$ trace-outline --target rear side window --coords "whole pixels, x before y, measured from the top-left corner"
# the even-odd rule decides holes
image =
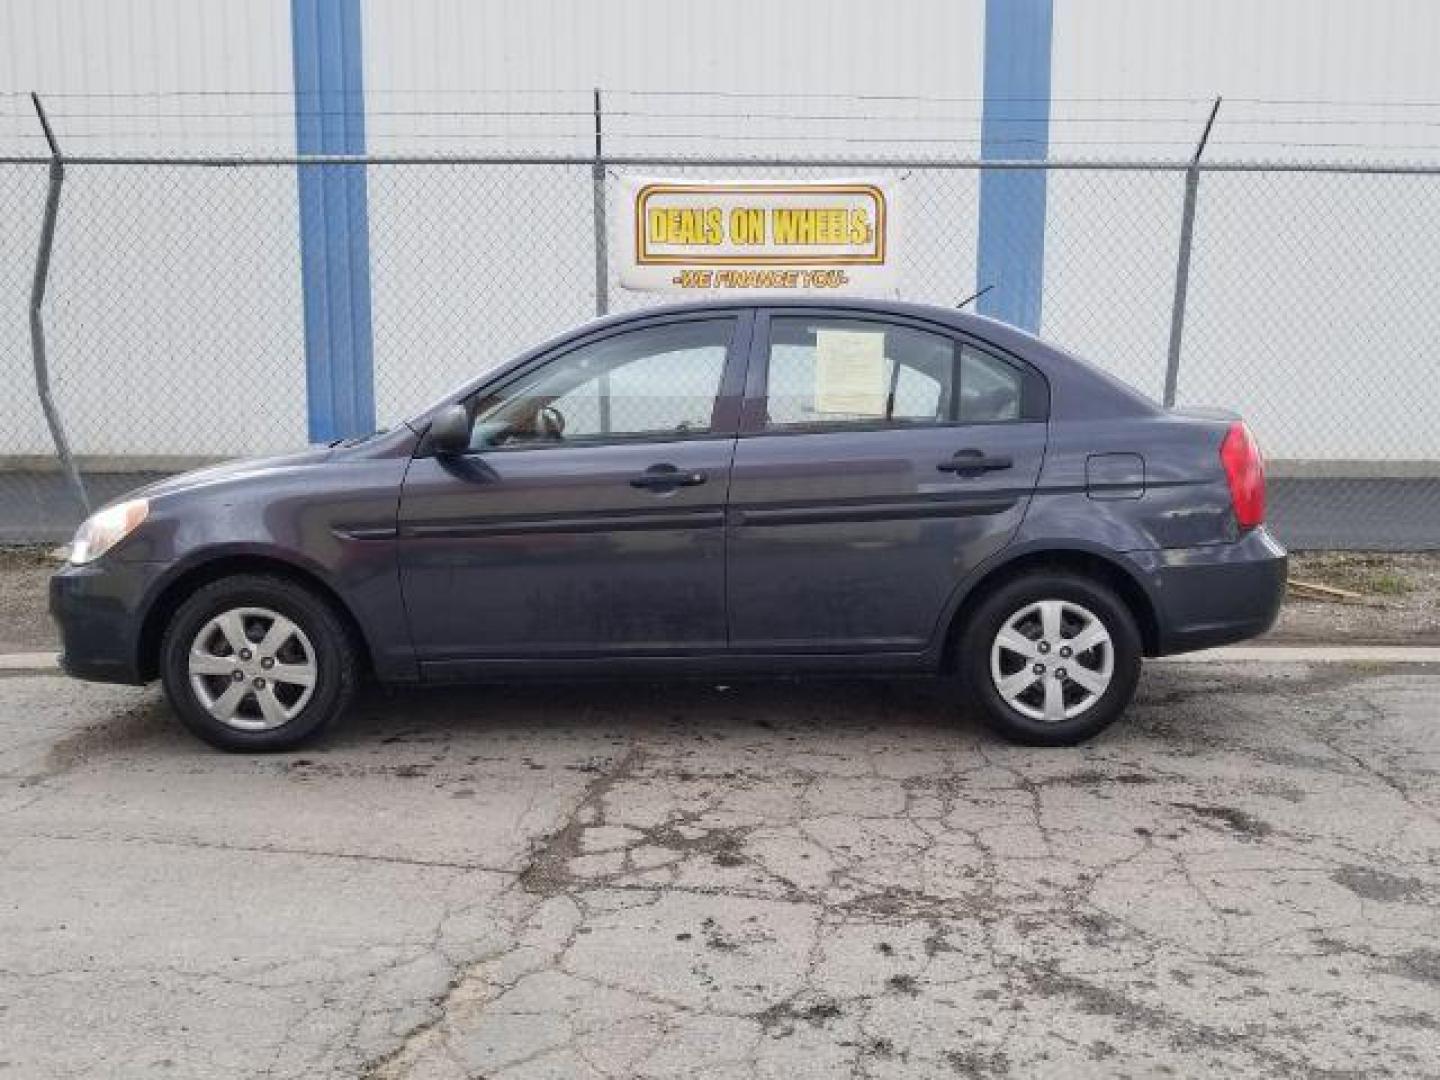
[[[1024,396],[1024,379],[1020,370],[1007,362],[966,344],[960,347],[960,389],[957,419],[963,422],[1017,421],[1021,419]]]
[[[780,316],[771,319],[764,428],[779,430],[852,425],[865,427],[1015,421],[1038,418],[1027,383],[1037,378],[1007,361],[943,334],[876,320]]]

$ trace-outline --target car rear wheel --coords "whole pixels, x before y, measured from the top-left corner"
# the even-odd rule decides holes
[[[161,643],[161,672],[168,700],[185,726],[210,744],[231,751],[272,751],[292,748],[314,735],[344,711],[357,680],[355,650],[344,625],[327,602],[307,588],[284,578],[270,575],[239,575],[211,582],[185,600],[173,616]]]
[[[972,616],[961,641],[961,668],[964,681],[989,725],[1010,740],[1035,745],[1074,745],[1102,731],[1124,711],[1134,694],[1141,664],[1142,644],[1134,617],[1122,599],[1105,584],[1079,575],[1060,572],[1036,572],[1009,581],[984,599]]]

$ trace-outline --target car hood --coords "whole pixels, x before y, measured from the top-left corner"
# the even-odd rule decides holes
[[[204,487],[213,484],[241,479],[273,470],[319,464],[329,460],[335,452],[334,447],[315,447],[305,450],[287,454],[235,460],[193,470],[162,479],[131,492],[126,498],[144,497],[151,498]]]

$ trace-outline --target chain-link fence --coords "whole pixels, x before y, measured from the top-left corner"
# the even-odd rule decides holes
[[[596,215],[616,220],[621,173],[771,181],[877,174],[898,181],[905,215],[900,295],[950,306],[975,290],[980,178],[985,167],[1044,170],[1047,184],[1041,334],[1090,358],[1159,400],[1172,380],[1175,404],[1234,407],[1250,420],[1271,462],[1273,526],[1293,547],[1440,548],[1440,390],[1429,351],[1440,338],[1440,173],[1435,168],[1091,163],[985,163],[966,161],[603,158],[601,199],[596,200],[596,159],[159,159],[67,158],[41,312],[51,396],[93,505],[149,476],[221,458],[283,450],[307,441],[305,320],[297,170],[363,169],[366,177],[375,407],[381,423],[393,422],[526,346],[594,315],[667,299],[620,289],[614,258],[605,259]],[[0,541],[60,540],[79,519],[36,388],[31,315],[53,162],[13,159],[0,164],[0,337],[4,426],[0,431]],[[1181,258],[1187,176],[1195,187],[1191,249]]]

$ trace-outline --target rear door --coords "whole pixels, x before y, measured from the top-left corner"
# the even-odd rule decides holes
[[[488,388],[469,403],[475,426],[468,455],[418,456],[407,473],[400,510],[401,577],[414,646],[431,674],[464,674],[468,661],[664,655],[718,651],[725,649],[723,514],[739,411],[751,314],[733,309],[722,314],[660,317],[607,330],[546,355],[499,388]]]
[[[776,308],[757,314],[727,520],[730,645],[735,652],[919,652],[930,643],[947,600],[969,570],[1004,546],[1019,525],[1036,483],[1045,450],[1048,393],[1042,376],[1022,362],[932,324],[865,311]]]

